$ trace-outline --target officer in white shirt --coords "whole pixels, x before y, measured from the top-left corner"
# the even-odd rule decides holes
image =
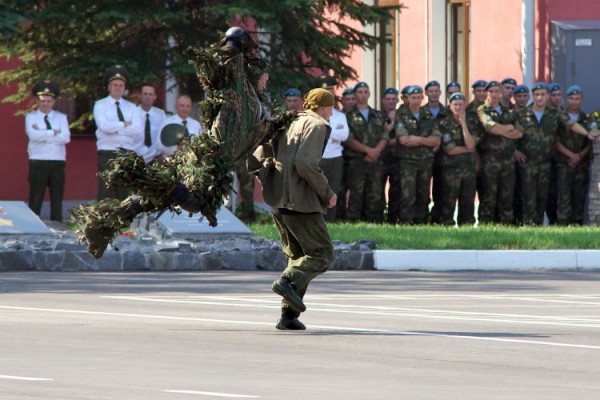
[[[108,168],[108,163],[116,157],[118,148],[137,151],[144,141],[144,124],[135,104],[124,99],[123,97],[129,77],[128,70],[123,66],[117,65],[108,69],[104,75],[103,82],[108,89],[109,96],[97,101],[94,105],[93,115],[97,128],[96,132],[98,157],[98,171],[102,172]],[[103,179],[98,177],[98,200],[105,198],[125,199],[129,193],[127,189],[113,187],[107,188]]]
[[[27,114],[25,120],[26,132],[29,138],[28,150],[29,160],[29,208],[39,216],[41,209],[46,189],[49,188],[50,200],[50,219],[55,221],[62,222],[62,205],[65,180],[66,144],[70,142],[70,131],[66,115],[52,109],[60,92],[58,84],[52,81],[46,80],[37,82],[31,90],[37,101],[37,110]]]
[[[342,155],[343,148],[342,143],[348,139],[349,133],[349,129],[346,114],[338,110],[334,107],[331,117],[329,119],[329,124],[331,128],[331,132],[327,142],[319,165],[327,178],[329,185],[335,194],[339,196],[343,189],[342,182],[343,177],[344,161]],[[315,86],[328,90],[335,95],[333,91],[336,81],[334,77],[327,75],[315,79]],[[326,221],[331,222],[336,219],[336,206],[328,209],[325,218]]]
[[[140,89],[140,104],[137,111],[144,122],[144,139],[136,151],[143,157],[146,163],[151,163],[158,154],[156,146],[161,127],[166,117],[165,111],[153,106],[157,98],[156,90],[155,86],[149,83],[143,83]]]
[[[160,132],[166,125],[173,124],[178,124],[186,128],[186,136],[191,136],[200,134],[202,132],[202,128],[200,122],[190,117],[192,109],[192,101],[190,97],[186,95],[180,95],[176,101],[175,108],[176,114],[166,118],[160,128]],[[156,149],[158,154],[163,157],[168,157],[174,153],[177,150],[178,146],[174,145],[165,145],[159,136],[156,145]]]

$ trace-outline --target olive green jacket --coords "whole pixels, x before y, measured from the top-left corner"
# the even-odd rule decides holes
[[[260,146],[249,159],[248,165],[250,172],[257,175],[263,187],[263,198],[268,205],[277,209],[285,209],[303,213],[326,212],[326,206],[334,194],[328,182],[319,165],[330,131],[329,123],[313,111],[308,110],[298,114],[298,118],[293,121],[288,131],[274,142],[271,150],[266,146]]]

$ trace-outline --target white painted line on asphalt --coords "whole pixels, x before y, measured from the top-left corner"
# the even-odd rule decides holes
[[[457,334],[428,332],[412,331],[402,331],[362,328],[332,326],[312,325],[311,328],[339,331],[352,332],[360,334],[367,334],[372,333],[389,335],[410,336],[420,336],[439,337],[485,341],[501,342],[548,346],[555,347],[576,348],[596,350],[600,350],[600,346],[538,341],[525,340],[463,335]],[[246,325],[273,326],[273,322],[244,321],[240,320],[226,320],[188,317],[178,317],[158,315],[134,314],[91,311],[41,308],[9,306],[0,306],[0,309],[6,309],[26,311],[59,313],[89,315],[112,316],[131,318],[154,319],[205,322]]]
[[[43,378],[26,377],[20,376],[0,375],[0,379],[16,380],[29,381],[53,381],[53,379]]]
[[[588,323],[566,322],[568,321],[577,321],[570,317],[566,320],[560,320],[554,321],[555,317],[547,317],[550,319],[545,321],[538,319],[544,317],[526,315],[506,314],[475,313],[455,311],[389,307],[379,306],[377,307],[369,306],[346,305],[315,303],[307,303],[311,308],[312,311],[350,314],[409,317],[465,321],[507,323],[534,325],[546,325],[576,327],[595,328],[600,328],[600,320],[584,320],[580,322],[592,322]],[[233,307],[248,307],[249,305],[244,303],[193,301],[195,302],[146,298],[137,296],[105,296],[103,297],[124,300],[155,302],[180,303],[190,303],[202,305],[215,305]],[[280,307],[278,302],[277,305],[270,306],[262,305],[254,305],[254,308],[268,308],[272,309]],[[456,314],[469,315],[469,317],[456,315]],[[526,320],[520,320],[514,318],[526,318]],[[337,308],[320,308],[323,306]],[[445,315],[429,315],[431,314],[447,314]],[[495,317],[507,317],[505,318],[493,318]],[[471,314],[480,315],[477,317]]]
[[[165,390],[165,392],[170,393],[186,394],[199,395],[216,397],[235,398],[259,398],[259,396],[250,395],[234,394],[225,393],[211,392],[202,391],[182,390]]]

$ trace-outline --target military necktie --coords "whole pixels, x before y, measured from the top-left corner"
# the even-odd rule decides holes
[[[145,134],[144,143],[146,147],[150,147],[152,144],[151,131],[150,122],[150,118],[149,113],[146,113],[145,130]]]
[[[190,134],[188,129],[187,126],[187,120],[182,120],[182,123],[185,129],[185,137],[188,138],[189,138]]]
[[[48,115],[45,115],[44,117],[44,121],[46,125],[46,127],[48,130],[52,130],[52,127],[49,121],[49,119]]]
[[[118,118],[120,122],[125,122],[125,120],[122,112],[119,105],[119,101],[116,101],[115,103],[116,105]]]

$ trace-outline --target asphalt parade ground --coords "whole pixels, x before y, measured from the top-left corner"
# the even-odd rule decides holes
[[[51,273],[33,272],[0,274],[0,400],[46,400],[251,399],[303,400],[368,399],[562,399],[600,399],[600,271],[415,272],[331,271],[315,279],[304,299],[308,309],[301,319],[309,329],[303,332],[277,331],[274,326],[279,313],[279,299],[269,288],[278,273],[225,271],[194,273]]]

